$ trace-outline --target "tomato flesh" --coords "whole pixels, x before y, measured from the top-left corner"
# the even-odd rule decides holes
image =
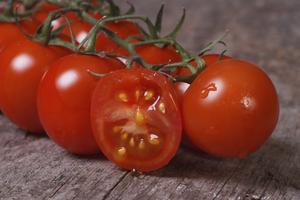
[[[277,94],[274,86],[268,76],[255,65],[242,61],[232,59],[222,61],[204,70],[191,85],[184,96],[183,101],[183,117],[185,134],[192,143],[200,149],[212,155],[223,157],[237,157],[242,158],[255,151],[263,144],[272,133],[277,124],[279,112],[279,104]]]
[[[156,72],[142,69],[129,69],[111,73],[100,80],[94,93],[92,101],[91,114],[92,125],[95,138],[103,153],[112,161],[121,167],[130,170],[136,170],[144,172],[155,170],[164,166],[170,161],[177,151],[180,142],[182,129],[180,112],[178,106],[176,94],[171,84],[166,78]]]

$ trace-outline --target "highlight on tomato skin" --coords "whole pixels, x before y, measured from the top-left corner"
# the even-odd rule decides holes
[[[92,97],[91,116],[91,120],[94,136],[103,154],[110,160],[122,168],[129,170],[135,170],[145,172],[156,170],[165,166],[175,156],[181,140],[182,124],[180,111],[175,90],[169,80],[157,72],[144,69],[126,69],[113,72],[105,76],[99,81]]]
[[[215,156],[228,158],[242,158],[258,150],[266,141],[271,135],[277,124],[279,113],[279,103],[276,90],[272,82],[265,72],[253,64],[243,61],[233,59],[220,62],[208,68],[201,73],[191,85],[184,96],[183,103],[183,122],[185,134],[192,143],[201,150]]]
[[[204,61],[206,66],[204,67],[208,68],[215,64],[216,64],[224,60],[232,59],[232,57],[226,55],[214,54],[207,54],[201,57]],[[175,88],[179,97],[180,102],[184,101],[183,100],[183,97],[190,85],[189,83],[182,82],[178,82],[176,83],[175,84]],[[181,68],[177,76],[184,76],[191,75],[191,71],[189,69],[185,68]],[[196,66],[196,64],[194,60],[193,62],[192,60],[191,65]]]
[[[49,64],[70,52],[66,49],[55,46],[45,46],[28,39],[20,39],[4,49],[0,55],[0,103],[1,111],[12,121],[21,128],[33,133],[39,133],[43,132],[43,128],[38,117],[36,105],[36,97],[39,83],[47,69]]]
[[[96,56],[79,54],[70,54],[70,55],[63,57],[52,64],[40,83],[37,100],[37,104],[40,120],[48,136],[57,144],[72,153],[82,155],[92,155],[98,153],[99,149],[93,136],[90,121],[90,105],[92,93],[97,83],[102,78],[92,75],[90,72],[101,74],[105,74],[115,70],[122,69],[126,67],[119,61],[115,59],[106,57],[101,58]]]

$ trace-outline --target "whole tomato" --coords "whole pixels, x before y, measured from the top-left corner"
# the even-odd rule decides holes
[[[106,27],[115,33],[122,39],[126,39],[130,37],[136,37],[140,38],[143,36],[137,24],[134,23],[129,21],[124,20],[122,21],[106,23]],[[126,56],[130,55],[129,54],[126,50],[119,46],[113,41],[109,38],[103,33],[100,33],[97,39],[96,45],[96,49],[97,51],[101,51],[110,52]],[[133,39],[129,41],[134,42],[137,40],[133,38]]]
[[[81,43],[86,37],[91,29],[92,29],[92,25],[88,24],[90,23],[84,22],[83,20],[79,20],[74,22],[73,21],[70,25],[70,28],[71,28],[74,35],[75,39],[77,43]],[[62,30],[61,35],[68,36],[71,38],[71,34],[69,28],[67,26]]]
[[[129,170],[136,170],[146,172],[158,169],[166,165],[175,155],[180,144],[182,128],[181,116],[174,88],[167,78],[154,71],[139,68],[135,69],[126,69],[113,72],[105,76],[99,81],[92,97],[91,116],[91,121],[94,135],[97,143],[105,156],[119,166]]]
[[[52,21],[51,26],[52,24],[52,30],[56,30],[63,25],[67,24],[66,23],[65,17],[66,17],[72,22],[80,20],[80,19],[77,15],[77,14],[73,12],[68,12],[70,13],[66,13],[65,15],[58,18]],[[42,10],[37,12],[31,17],[40,23],[41,25],[46,20],[49,15],[49,11],[47,10]]]
[[[42,126],[40,123],[36,106],[36,101],[38,86],[43,75],[48,68],[48,65],[62,56],[66,55],[68,51],[59,47],[51,46],[45,46],[28,39],[22,39],[13,43],[4,49],[0,55],[0,107],[3,113],[21,128],[33,132],[42,132],[43,130]]]
[[[38,110],[41,121],[46,132],[53,141],[70,152],[83,155],[93,154],[97,153],[99,149],[93,137],[90,122],[90,106],[92,93],[96,85],[100,78],[93,75],[89,72],[104,74],[126,67],[119,61],[111,58],[93,56],[89,55],[71,54],[60,59],[53,63],[41,82],[38,94]]]
[[[222,61],[204,70],[191,85],[184,96],[183,101],[183,121],[185,133],[189,140],[198,148],[212,155],[223,157],[237,157],[242,158],[255,151],[263,144],[272,133],[277,123],[279,112],[279,106],[277,94],[274,85],[266,73],[256,66],[247,62],[233,59]]]
[[[212,65],[224,60],[232,59],[233,58],[225,55],[215,54],[208,54],[201,57],[204,61],[206,66],[205,66],[206,68],[212,66]],[[177,82],[176,84],[175,82],[175,87],[180,100],[181,103],[183,98],[183,97],[188,88],[189,88],[190,84],[183,82]],[[186,76],[191,75],[191,71],[189,69],[185,68],[181,68],[177,76]],[[196,64],[195,61],[191,62],[191,65],[196,66],[198,65]]]
[[[35,22],[31,20],[24,20],[20,22],[20,26],[18,26],[14,23],[0,23],[0,52],[6,47],[10,44],[20,39],[24,39],[25,37],[26,36],[22,33],[22,29],[25,33],[32,34],[37,30],[38,24]]]

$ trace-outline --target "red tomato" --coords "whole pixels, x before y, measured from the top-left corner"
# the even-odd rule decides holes
[[[0,23],[0,52],[7,46],[11,43],[12,43],[18,40],[19,39],[25,38],[23,33],[22,33],[20,29],[21,27],[24,31],[30,34],[33,34],[38,26],[35,22],[27,20],[26,21],[22,21],[21,24],[20,28],[15,24],[13,23]]]
[[[31,132],[40,132],[43,130],[38,117],[36,106],[36,100],[38,85],[49,64],[67,53],[67,50],[57,47],[39,45],[41,44],[26,39],[22,39],[10,45],[1,52],[0,57],[0,106],[2,111],[15,123],[20,127]]]
[[[222,56],[218,54],[208,54],[201,57],[205,62],[207,68],[208,67],[221,61],[224,60],[232,59],[233,58],[225,55],[222,55]],[[186,76],[191,74],[190,70],[189,70],[186,68],[181,68],[179,74],[179,76]],[[194,60],[191,64],[194,66],[196,66],[196,64]]]
[[[220,56],[219,54],[210,54],[202,56],[202,59],[205,61],[206,67],[209,67],[223,60],[233,59],[231,57],[224,55]],[[183,98],[183,97],[188,88],[189,88],[190,84],[183,82],[177,82],[176,84],[175,82],[175,87],[180,100],[181,103]],[[178,77],[179,76],[187,76],[191,74],[191,71],[186,68],[181,68],[179,71]],[[196,64],[194,60],[191,64],[194,66],[196,66]]]
[[[146,172],[158,169],[166,165],[172,159],[176,152],[180,143],[182,130],[181,117],[175,91],[168,79],[156,72],[143,69],[126,69],[114,72],[104,77],[99,81],[92,98],[91,115],[92,126],[95,138],[100,148],[106,157],[121,167],[130,170],[134,169],[139,171]]]
[[[109,23],[107,24],[107,28],[116,33],[120,38],[125,39],[126,39],[131,36],[142,37],[142,34],[137,24],[134,23],[129,21],[118,21],[120,22]],[[100,33],[96,43],[96,50],[99,51],[111,52],[116,53],[122,55],[128,56],[128,52],[124,49],[119,46],[105,35],[104,33]],[[132,42],[133,42],[137,41],[133,39]]]
[[[88,23],[81,20],[73,22],[71,25],[70,25],[75,38],[77,43],[81,43],[85,38],[88,34],[91,29],[92,29],[92,25],[91,25]],[[71,37],[71,34],[69,30],[69,27],[66,26],[62,31],[61,34],[64,35]]]
[[[49,12],[54,11],[60,9],[60,7],[46,2],[42,2],[39,6],[40,6],[40,10]]]
[[[85,155],[98,153],[99,149],[93,137],[90,122],[90,107],[91,95],[99,79],[99,78],[89,73],[88,71],[103,74],[126,67],[119,61],[111,58],[102,58],[94,56],[74,54],[66,56],[53,63],[41,82],[38,94],[38,110],[41,121],[46,132],[53,141],[62,147],[73,153]]]
[[[184,97],[183,104],[183,119],[186,135],[192,143],[202,150],[212,155],[223,157],[237,157],[242,158],[258,149],[267,139],[271,134],[277,123],[279,112],[279,107],[278,98],[274,86],[268,76],[260,69],[255,65],[242,61],[232,59],[217,63],[203,71],[191,85]]]
[[[181,57],[176,51],[173,47],[169,46],[162,48],[155,45],[144,45],[146,46],[141,46],[137,48],[137,52],[143,59],[146,63],[154,65],[164,64],[168,64],[177,62],[181,61]]]
[[[81,20],[80,19],[77,15],[77,14],[73,12],[68,12],[70,13],[67,13],[63,16],[56,19],[52,21],[52,29],[55,30],[56,30],[63,25],[66,24],[65,16],[66,17],[72,22],[73,21]],[[39,11],[34,14],[33,17],[35,19],[40,23],[42,24],[47,18],[49,14],[49,11],[45,11],[41,10],[43,11]]]

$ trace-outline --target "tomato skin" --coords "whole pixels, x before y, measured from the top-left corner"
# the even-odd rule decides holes
[[[126,67],[122,63],[117,60],[109,58],[102,58],[88,55],[72,54],[60,59],[52,64],[40,84],[38,95],[38,110],[41,121],[46,132],[54,142],[70,152],[81,155],[87,155],[96,154],[99,150],[92,133],[90,122],[90,104],[92,92],[100,78],[89,73],[88,70],[101,74]]]
[[[54,61],[60,57],[68,53],[68,51],[59,47],[47,46],[39,45],[41,44],[26,39],[22,39],[6,47],[0,55],[0,106],[3,113],[21,128],[34,133],[38,133],[44,131],[40,123],[36,107],[36,98],[38,86],[41,79],[48,67],[48,64]]]
[[[81,20],[72,22],[70,26],[74,35],[75,39],[77,43],[81,43],[85,38],[88,34],[91,29],[92,29],[92,25],[91,25],[88,23]],[[69,36],[71,39],[71,34],[69,30],[69,26],[68,28],[67,26],[62,30],[61,35]]]
[[[225,60],[232,59],[232,57],[224,55],[216,54],[208,54],[206,55],[205,55],[201,57],[204,61],[206,65],[206,67],[208,67],[221,61]],[[179,76],[184,76],[191,75],[191,73],[189,69],[185,68],[181,68],[179,74]],[[196,66],[196,65],[195,61],[194,61],[190,63],[194,66]]]
[[[56,30],[60,27],[66,23],[65,17],[66,17],[71,21],[77,21],[81,19],[73,12],[68,12],[70,13],[67,13],[63,16],[56,19],[52,21],[51,26],[52,24],[52,30]],[[46,11],[42,10],[37,12],[33,15],[33,19],[37,20],[40,24],[44,23],[46,19],[47,19],[49,15],[49,11]]]
[[[25,37],[23,33],[22,33],[20,29],[16,24],[12,23],[0,23],[0,52],[6,47],[13,42],[14,42],[20,39],[24,39]],[[29,33],[30,34],[34,33],[38,25],[35,23],[31,21],[27,20],[21,22],[21,28],[23,28],[25,32]]]
[[[260,69],[255,65],[242,61],[232,59],[220,62],[208,68],[201,73],[191,85],[184,96],[183,105],[183,118],[186,135],[191,142],[200,149],[212,155],[223,157],[235,157],[242,158],[255,151],[263,144],[272,133],[278,121],[279,109],[279,104],[277,94],[274,86],[268,76]]]
[[[181,57],[176,51],[173,47],[169,46],[162,48],[155,45],[145,45],[137,48],[137,52],[143,59],[146,63],[154,65],[165,64],[173,63],[181,61]]]
[[[219,54],[209,54],[202,56],[202,58],[206,64],[206,68],[207,67],[213,66],[212,65],[224,60],[232,59],[233,58],[225,55],[220,56]],[[189,88],[190,84],[183,82],[178,82],[176,83],[175,84],[175,88],[179,97],[180,101],[181,103],[184,95],[188,88]],[[179,71],[178,76],[186,76],[191,75],[191,71],[186,68],[181,68]],[[196,66],[196,65],[195,61],[194,61],[190,63],[194,66]]]
[[[106,27],[117,34],[121,39],[126,39],[131,36],[140,37],[142,37],[142,34],[137,24],[134,23],[129,21],[124,20],[124,21],[115,22],[111,22],[106,24]],[[130,55],[129,54],[126,50],[119,46],[113,41],[107,37],[104,33],[100,33],[97,39],[96,45],[96,49],[97,51],[101,51],[110,52],[126,56]],[[131,42],[135,42],[134,38]]]
[[[155,170],[167,165],[174,156],[180,144],[182,128],[181,117],[175,90],[168,79],[156,72],[143,69],[126,69],[114,72],[102,78],[98,83],[92,98],[91,115],[91,119],[93,131],[96,141],[104,155],[110,160],[119,166],[125,169],[146,172]],[[145,147],[140,147],[141,141],[146,141],[150,133],[161,134],[158,138],[162,141],[159,145],[159,150],[148,142]],[[144,125],[140,125],[134,120],[139,112],[143,114],[142,121],[147,124],[147,133],[142,133]],[[147,91],[152,88],[156,96],[150,100],[146,98],[148,93],[141,92],[141,87]],[[118,148],[124,148],[128,153],[120,159]],[[164,115],[158,107],[163,102],[165,106]],[[123,129],[118,133],[113,131],[121,125]],[[135,137],[144,137],[146,138],[135,140],[131,145],[131,140]],[[124,137],[119,135],[127,132],[131,135]],[[122,94],[124,90],[124,95],[120,97],[118,94]],[[125,129],[128,123],[130,128]]]

